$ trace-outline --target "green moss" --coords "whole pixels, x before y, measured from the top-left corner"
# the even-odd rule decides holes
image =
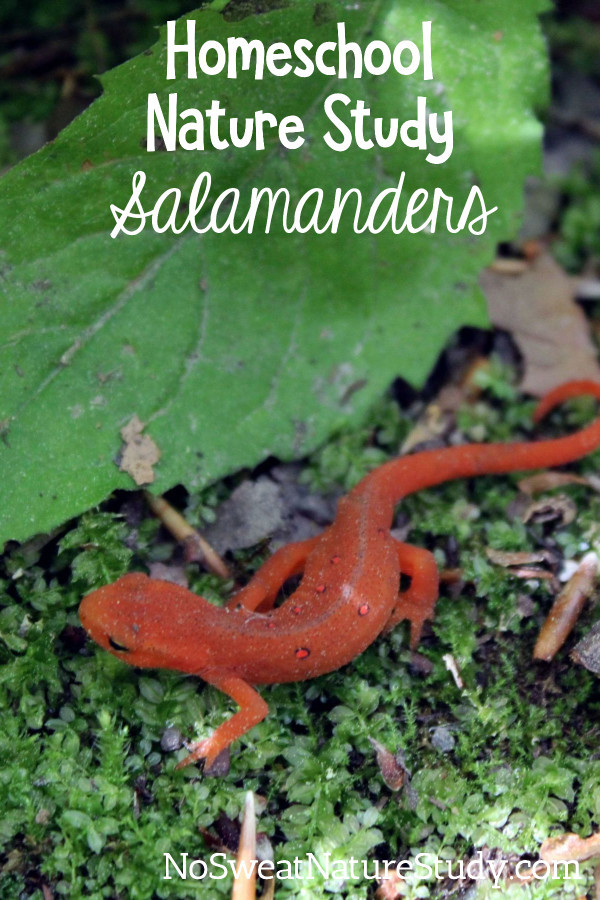
[[[195,769],[173,771],[184,750],[169,754],[159,746],[165,727],[174,725],[190,738],[206,735],[231,713],[231,701],[213,689],[173,672],[136,671],[90,644],[81,651],[73,637],[80,595],[132,568],[142,568],[157,556],[156,527],[150,519],[139,526],[135,555],[126,522],[109,512],[89,512],[58,540],[16,548],[4,558],[0,620],[0,809],[0,840],[4,853],[4,880],[0,895],[40,897],[44,882],[60,897],[229,897],[230,879],[209,883],[164,879],[164,853],[208,858],[211,851],[198,829],[213,829],[221,816],[237,819],[248,788],[267,798],[258,828],[269,836],[278,859],[314,858],[408,858],[424,851],[457,861],[486,845],[513,854],[536,853],[545,836],[570,829],[587,835],[600,824],[599,693],[597,678],[569,663],[565,650],[551,666],[531,663],[531,648],[550,599],[547,584],[522,581],[487,560],[485,549],[534,550],[547,535],[543,525],[525,526],[509,512],[516,493],[515,478],[498,476],[453,483],[409,497],[402,506],[413,527],[408,540],[433,549],[443,567],[449,535],[456,539],[465,585],[458,597],[442,592],[434,624],[418,649],[433,667],[427,676],[413,668],[404,625],[375,643],[350,666],[314,681],[261,688],[272,714],[233,747],[230,773],[221,778],[205,778]],[[358,434],[343,434],[311,460],[307,470],[312,483],[351,482],[394,451],[408,424],[387,400]],[[463,410],[459,418],[470,430],[475,414],[482,439],[528,437],[520,428],[530,407],[512,390],[499,391],[493,375],[476,409]],[[568,489],[580,509],[575,523],[550,535],[569,556],[580,556],[584,547],[599,546],[600,498],[577,485]],[[369,898],[369,883],[328,881],[316,871],[311,879],[280,881],[276,896]],[[381,779],[369,737],[402,754],[412,775],[412,789],[393,794]],[[221,600],[232,587],[189,568],[194,589]],[[544,429],[563,433],[571,419],[581,423],[590,409],[555,413]],[[561,879],[539,882],[532,897],[563,897],[567,889]],[[433,878],[412,879],[411,896],[440,896],[440,886]],[[453,655],[465,686],[458,688],[442,657]],[[519,608],[521,593],[534,599],[536,612],[527,618]],[[441,726],[452,739],[443,751],[432,735]],[[201,497],[190,499],[198,510],[212,506]],[[578,632],[589,626],[594,614],[587,611]]]
[[[367,474],[388,459],[390,454],[396,453],[399,445],[408,432],[411,423],[401,413],[397,405],[387,398],[380,401],[368,414],[362,428],[353,430],[342,429],[325,445],[313,454],[301,475],[301,480],[315,491],[322,491],[338,486],[348,491]]]
[[[563,208],[560,215],[559,230],[559,239],[553,245],[553,252],[558,260],[567,270],[577,273],[591,260],[600,256],[600,154],[596,152],[591,162],[577,166],[565,177],[555,182],[563,197]]]

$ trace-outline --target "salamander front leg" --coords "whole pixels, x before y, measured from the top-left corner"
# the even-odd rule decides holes
[[[240,710],[217,728],[211,736],[190,746],[191,753],[174,767],[178,770],[201,759],[205,759],[205,772],[209,771],[219,754],[235,740],[240,737],[265,718],[268,712],[268,705],[251,685],[231,673],[211,673],[200,673],[203,679],[229,696],[240,706]]]
[[[396,541],[400,570],[411,578],[411,584],[406,591],[400,592],[398,602],[389,619],[385,629],[386,633],[404,619],[408,619],[411,625],[410,648],[415,649],[419,642],[424,622],[433,618],[435,605],[439,592],[439,577],[436,563],[432,553],[422,548]]]
[[[267,612],[272,608],[283,585],[288,578],[303,571],[307,558],[322,537],[321,535],[314,538],[299,542],[291,543],[277,550],[261,567],[247,585],[234,595],[232,599],[226,604],[226,608],[234,609],[240,604],[252,611]]]

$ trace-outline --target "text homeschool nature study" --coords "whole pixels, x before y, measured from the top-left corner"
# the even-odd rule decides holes
[[[141,201],[147,175],[140,169],[133,175],[131,196],[123,209],[111,204],[115,225],[110,236],[139,234],[149,221],[154,232],[179,234],[189,228],[198,233],[231,231],[234,235],[259,229],[268,234],[277,213],[284,233],[337,233],[344,215],[351,217],[354,233],[378,233],[388,228],[395,234],[425,232],[434,234],[442,215],[446,229],[453,234],[468,229],[474,236],[484,233],[488,218],[498,207],[487,208],[480,188],[474,184],[457,212],[454,199],[438,187],[431,191],[420,188],[405,196],[405,170],[375,197],[365,200],[359,187],[337,188],[328,196],[322,187],[314,187],[296,197],[288,187],[252,187],[245,197],[240,189],[232,186],[211,198],[212,178],[208,170],[199,173],[186,199],[180,187],[168,188],[146,209]],[[315,47],[310,40],[298,38],[291,47],[283,41],[265,46],[262,41],[230,36],[224,43],[212,39],[196,44],[196,20],[187,20],[186,41],[177,38],[175,20],[167,23],[166,80],[220,76],[236,80],[242,72],[250,72],[256,82],[271,77],[309,78],[317,72],[339,81],[381,76],[391,71],[399,77],[409,77],[420,71],[423,81],[433,80],[432,22],[422,22],[421,47],[411,40],[403,40],[392,47],[382,40],[372,40],[364,47],[347,39],[345,22],[337,22],[337,41],[325,41]],[[258,154],[278,148],[293,154],[306,144],[305,124],[299,115],[278,116],[259,108],[252,117],[229,116],[218,98],[202,111],[196,108],[179,109],[177,92],[170,92],[165,104],[156,92],[148,94],[146,150],[220,152],[252,146]],[[326,96],[321,105],[329,128],[319,137],[334,154],[355,148],[365,152],[401,145],[424,153],[427,164],[442,165],[451,157],[454,145],[452,112],[428,112],[426,96],[417,96],[415,117],[401,121],[398,117],[375,117],[366,102],[338,90]]]

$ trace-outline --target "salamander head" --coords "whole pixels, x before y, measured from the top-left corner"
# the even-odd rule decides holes
[[[213,654],[210,646],[201,639],[203,622],[221,611],[205,600],[186,589],[168,582],[150,578],[140,572],[124,576],[112,584],[98,589],[84,598],[80,606],[79,613],[82,624],[94,641],[117,657],[132,665],[144,667],[169,668],[187,672],[197,672],[211,664]]]

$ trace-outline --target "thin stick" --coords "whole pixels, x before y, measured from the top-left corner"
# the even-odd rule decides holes
[[[256,896],[256,825],[253,792],[247,791],[245,799],[244,811],[237,856],[238,877],[234,881],[231,900],[255,900]]]
[[[591,552],[584,556],[577,570],[556,599],[548,616],[542,627],[534,649],[533,658],[537,660],[550,661],[564,643],[576,622],[586,601],[592,593],[598,567],[598,559],[595,553]]]
[[[224,578],[230,578],[231,574],[225,563],[210,545],[186,520],[172,505],[161,496],[156,496],[145,490],[144,495],[151,509],[154,513],[177,540],[184,545],[187,558],[191,561],[198,561],[203,563],[207,570]]]

